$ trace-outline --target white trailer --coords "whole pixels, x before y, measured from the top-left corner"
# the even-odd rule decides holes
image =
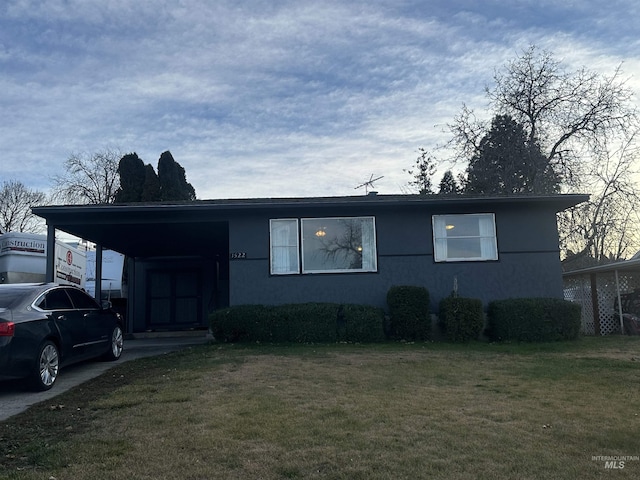
[[[29,283],[44,282],[46,278],[47,240],[46,235],[17,232],[8,232],[0,236],[0,283]],[[74,285],[85,289],[86,277],[86,252],[80,250],[61,241],[55,240],[54,279],[55,283]]]
[[[123,277],[125,262],[125,256],[117,252],[110,250],[103,250],[102,255],[102,262],[101,289],[102,297],[110,300],[114,298],[126,298],[126,286],[123,281]],[[86,291],[95,297],[96,263],[96,251],[87,251],[87,271]]]

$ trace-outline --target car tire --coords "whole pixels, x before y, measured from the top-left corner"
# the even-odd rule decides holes
[[[38,350],[38,354],[34,362],[29,380],[32,388],[37,391],[45,391],[51,389],[58,377],[60,366],[60,358],[58,348],[54,342],[47,340],[43,342]]]
[[[113,329],[111,335],[109,345],[109,350],[104,354],[103,359],[107,361],[115,361],[119,359],[122,353],[124,346],[124,335],[122,330],[120,326],[116,325]]]

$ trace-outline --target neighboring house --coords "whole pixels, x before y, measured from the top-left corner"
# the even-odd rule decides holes
[[[638,321],[625,317],[628,313],[640,318],[640,311],[637,303],[640,298],[640,255],[636,254],[630,259],[607,264],[574,270],[563,273],[564,289],[564,299],[581,304],[582,332],[589,335],[606,335],[614,333],[633,333],[637,335]]]
[[[207,327],[207,313],[229,305],[319,302],[355,303],[386,307],[386,294],[392,285],[419,285],[428,288],[434,312],[440,300],[451,294],[456,282],[460,296],[479,298],[486,304],[491,300],[518,297],[563,297],[556,213],[586,200],[587,195],[518,196],[369,195],[364,196],[275,199],[216,200],[175,203],[111,205],[54,206],[33,208],[34,213],[46,219],[51,239],[57,229],[87,240],[127,256],[128,312],[127,331],[172,330]]]

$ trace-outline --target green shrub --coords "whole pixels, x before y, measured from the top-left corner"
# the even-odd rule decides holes
[[[210,317],[211,331],[217,340],[226,342],[303,343],[320,343],[341,341],[356,342],[371,342],[384,340],[383,328],[384,314],[382,309],[366,306],[323,303],[306,303],[275,306],[251,305],[235,306],[213,312]]]
[[[482,301],[478,299],[458,297],[450,296],[442,299],[439,305],[439,320],[440,324],[443,328],[448,340],[454,342],[465,342],[478,339],[482,331],[484,324],[483,308]]]
[[[364,305],[345,304],[341,306],[344,317],[344,323],[338,322],[338,340],[350,342],[360,342],[364,343],[381,342],[386,339],[384,332],[384,311],[380,308]],[[344,326],[344,337],[342,336],[341,331]]]
[[[487,334],[490,339],[497,341],[519,341],[538,342],[576,339],[579,334],[581,322],[579,305],[558,298],[523,298],[494,301],[488,305],[488,323]]]
[[[272,321],[268,319],[270,313],[264,306],[258,305],[243,305],[215,311],[210,316],[210,323],[213,337],[228,342],[266,341],[270,334],[268,327]]]
[[[391,334],[398,338],[408,340],[428,340],[431,335],[431,322],[429,312],[429,293],[426,288],[417,286],[392,286],[387,293],[387,302],[389,309],[391,324]]]
[[[305,304],[295,304],[267,307],[271,314],[272,323],[269,328],[272,335],[269,341],[276,343],[285,342],[305,343],[324,342],[336,342],[336,326],[337,306],[332,304],[318,303],[307,303]]]

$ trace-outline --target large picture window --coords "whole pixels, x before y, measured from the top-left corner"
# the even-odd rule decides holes
[[[270,240],[271,262],[271,274],[277,275],[288,274],[295,274],[300,272],[299,261],[298,226],[298,219],[275,219],[270,221]]]
[[[496,235],[494,214],[461,214],[457,215],[439,215],[433,216],[434,254],[436,262],[465,261],[485,261],[498,259]]]
[[[375,223],[373,217],[347,217],[343,218],[324,218],[302,219],[302,269],[304,273],[355,272],[372,272],[377,270],[377,266],[375,234]]]
[[[377,260],[374,217],[343,217],[339,218],[310,218],[301,220],[302,229],[300,233],[298,219],[270,219],[270,270],[272,275],[280,275],[306,273],[373,272],[377,271]]]

